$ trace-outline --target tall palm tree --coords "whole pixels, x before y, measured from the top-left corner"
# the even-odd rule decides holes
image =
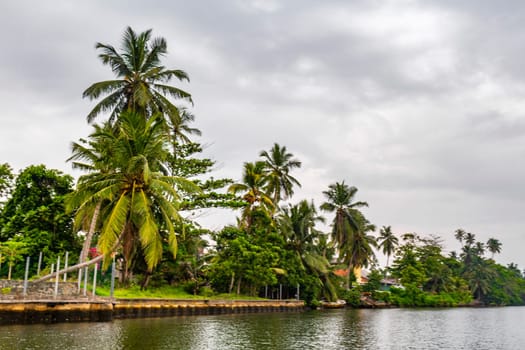
[[[495,253],[500,253],[502,244],[501,243],[498,239],[492,238],[490,238],[487,242],[486,247],[487,245],[487,249],[491,252],[491,259],[493,259]]]
[[[109,143],[115,151],[111,160],[114,172],[93,172],[80,177],[77,185],[77,189],[70,198],[70,206],[77,207],[80,212],[94,203],[104,202],[104,222],[101,228],[98,243],[99,250],[106,256],[113,253],[120,244],[126,264],[124,276],[127,277],[127,271],[137,245],[141,247],[149,272],[153,269],[161,259],[164,241],[175,257],[177,250],[177,242],[173,222],[180,219],[177,209],[177,202],[179,198],[179,191],[199,191],[194,183],[185,179],[166,175],[164,162],[169,151],[169,137],[166,132],[160,115],[155,115],[146,121],[142,115],[135,113],[122,113],[119,118],[119,132],[101,131],[97,138]]]
[[[368,221],[360,211],[356,211],[354,215],[358,223],[359,229],[353,233],[351,240],[347,242],[347,247],[344,248],[348,251],[346,259],[349,268],[355,269],[356,268],[367,267],[375,258],[373,248],[377,247],[377,243],[375,237],[368,233],[376,231],[376,227]]]
[[[349,278],[355,261],[354,252],[352,252],[353,240],[358,237],[358,233],[361,228],[359,208],[367,207],[368,203],[359,201],[354,202],[354,198],[358,190],[356,187],[346,185],[344,181],[329,185],[329,189],[323,192],[327,200],[321,206],[322,211],[335,212],[335,216],[333,221],[331,235],[339,251],[339,260],[347,261],[349,270]],[[349,280],[346,285],[349,287]]]
[[[268,181],[267,185],[269,194],[271,193],[275,205],[277,205],[282,198],[286,199],[291,197],[293,194],[293,186],[296,185],[301,187],[300,182],[288,173],[293,169],[301,167],[301,162],[298,160],[293,158],[293,154],[287,152],[286,147],[275,143],[269,152],[263,150],[259,155],[264,159],[265,169],[267,173]]]
[[[380,241],[379,248],[382,248],[382,252],[387,256],[387,262],[386,267],[388,270],[389,264],[389,257],[394,253],[399,241],[398,239],[392,231],[390,226],[383,226],[380,230],[380,235],[377,241]]]
[[[351,239],[352,234],[359,229],[359,224],[357,220],[357,214],[358,208],[366,207],[369,205],[365,202],[354,202],[354,198],[358,190],[356,187],[346,185],[344,181],[329,185],[329,190],[323,192],[327,200],[321,205],[321,209],[328,212],[335,212],[335,215],[332,226],[332,239],[337,245],[339,249],[347,245],[348,240]],[[339,254],[345,254],[341,250]]]
[[[244,164],[244,169],[242,182],[233,184],[228,188],[228,192],[235,194],[242,193],[242,198],[246,203],[242,215],[241,222],[241,226],[248,228],[252,225],[252,215],[257,208],[261,209],[270,214],[274,213],[275,206],[269,195],[265,190],[267,183],[267,178],[264,173],[265,165],[263,162],[248,163],[250,162]]]
[[[161,63],[161,59],[167,52],[167,45],[164,38],[151,38],[151,29],[138,33],[129,27],[125,30],[122,40],[120,51],[108,44],[96,43],[96,49],[100,50],[99,57],[104,65],[109,65],[115,74],[117,79],[94,83],[83,92],[83,96],[93,100],[103,96],[102,100],[97,103],[87,117],[88,122],[92,122],[98,115],[104,112],[110,112],[110,121],[115,121],[123,111],[135,111],[148,117],[156,113],[162,114],[167,124],[174,129],[181,121],[180,109],[171,102],[169,98],[184,100],[191,102],[191,96],[188,92],[167,84],[174,78],[180,81],[189,81],[188,75],[181,70],[166,69]]]
[[[114,171],[112,162],[113,156],[113,150],[112,143],[104,136],[110,133],[114,132],[114,128],[107,122],[101,126],[94,124],[95,131],[90,135],[88,139],[81,139],[77,142],[71,143],[72,152],[72,156],[67,160],[72,162],[73,168],[89,172],[90,173],[98,172],[99,173],[108,174]],[[102,200],[90,206],[86,206],[81,210],[77,210],[75,222],[78,228],[82,225],[87,232],[80,255],[79,261],[82,262],[86,261],[93,237],[98,228],[100,212],[102,205]],[[69,207],[68,210],[75,210],[76,208]]]
[[[466,234],[466,232],[462,229],[460,228],[455,231],[455,237],[460,243],[463,247],[463,242],[465,238]]]
[[[465,244],[470,247],[471,246],[476,242],[475,235],[475,234],[468,232],[466,232],[464,238]]]
[[[171,131],[172,135],[172,138],[176,143],[183,144],[191,143],[190,135],[201,136],[201,132],[199,129],[190,127],[189,123],[195,121],[195,116],[186,108],[181,107],[179,110],[180,114],[178,123],[173,124],[173,127]]]
[[[337,297],[336,288],[335,276],[332,271],[331,264],[323,254],[317,243],[324,235],[314,227],[319,222],[324,222],[324,218],[318,215],[313,203],[308,203],[305,199],[298,203],[298,204],[283,208],[277,219],[281,230],[285,236],[288,244],[297,257],[301,265],[303,271],[309,275],[316,277],[318,286],[321,286],[325,298],[330,301],[335,301]]]

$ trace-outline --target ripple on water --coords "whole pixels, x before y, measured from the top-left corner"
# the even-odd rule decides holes
[[[511,349],[522,349],[525,342],[525,335],[521,331],[521,323],[525,316],[525,308],[519,307],[497,308],[409,309],[363,310],[331,310],[296,313],[243,314],[231,315],[195,316],[151,319],[118,320],[111,323],[81,323],[48,325],[0,326],[0,349],[25,349],[29,350],[68,349],[187,349],[192,350],[215,349],[324,349],[375,349],[402,350],[409,349]]]

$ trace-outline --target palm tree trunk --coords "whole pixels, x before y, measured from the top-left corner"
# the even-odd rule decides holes
[[[231,294],[231,292],[232,292],[235,280],[235,272],[233,272],[231,278],[229,289],[229,293]]]
[[[349,261],[348,268],[348,275],[345,284],[346,284],[345,286],[346,290],[349,290],[351,285],[351,281],[350,283],[353,274],[352,265],[351,261],[350,263]]]
[[[50,274],[46,275],[35,280],[33,281],[36,283],[42,282],[52,278],[56,277],[57,274],[61,274],[70,272],[78,270],[87,266],[89,266],[99,262],[99,261],[103,260],[104,256],[105,255],[100,255],[88,261],[71,266],[65,269],[60,270]]]
[[[239,295],[240,295],[241,283],[241,279],[242,279],[240,276],[238,280],[236,294]]]
[[[96,257],[88,261],[77,264],[69,267],[44,276],[39,278],[33,281],[36,283],[42,282],[52,278],[56,277],[57,274],[62,274],[78,270],[85,267],[92,265],[99,262],[103,260],[105,256],[110,254],[116,251],[120,244],[122,238],[124,234],[124,230],[117,240],[108,254],[103,254]]]
[[[82,250],[80,254],[80,259],[79,257],[80,262],[85,262],[90,248],[94,232],[95,232],[96,226],[98,219],[102,203],[103,202],[99,201],[96,206],[94,210],[92,220],[91,220],[89,229],[84,242],[83,245]]]

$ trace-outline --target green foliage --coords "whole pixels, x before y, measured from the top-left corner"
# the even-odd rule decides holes
[[[233,183],[233,180],[225,178],[216,179],[212,177],[202,180],[203,176],[210,172],[215,164],[215,162],[207,158],[198,158],[198,154],[202,153],[202,146],[194,142],[189,142],[181,144],[179,143],[174,146],[173,153],[169,154],[167,161],[174,176],[193,179],[196,185],[200,187],[203,191],[197,193],[193,192],[184,194],[183,199],[180,205],[180,210],[190,210],[206,208],[240,208],[245,206],[245,203],[237,198],[234,194],[226,193],[225,188]]]
[[[3,197],[8,195],[10,190],[12,186],[12,182],[14,178],[14,176],[12,172],[12,169],[8,163],[2,163],[4,164],[0,164],[0,210],[3,202],[1,200]]]
[[[340,292],[340,298],[344,300],[348,306],[355,307],[357,307],[356,308],[361,306],[361,294],[362,290],[358,287],[354,287],[354,288],[342,290]]]
[[[368,232],[374,231],[376,227],[371,224],[359,210],[358,208],[367,207],[368,203],[359,201],[355,202],[354,198],[358,190],[356,187],[346,185],[344,181],[329,185],[329,189],[323,192],[327,200],[321,206],[322,210],[335,213],[332,225],[331,237],[339,252],[339,260],[346,263],[349,271],[356,267],[366,267],[370,263],[374,256],[372,247],[376,245],[375,240]],[[346,283],[347,290],[350,286],[350,279]]]
[[[373,292],[379,290],[381,286],[381,280],[383,279],[383,275],[379,270],[375,269],[374,269],[369,273],[368,277],[368,281],[362,288],[364,292]]]
[[[12,268],[16,263],[24,260],[24,256],[29,252],[29,250],[26,243],[19,241],[11,240],[6,241],[0,244],[0,253],[2,257],[8,264],[8,279],[11,279],[12,273]]]
[[[497,264],[491,259],[487,259],[482,256],[485,252],[484,245],[477,242],[474,234],[458,229],[455,234],[456,238],[462,243],[462,251],[459,257],[455,253],[448,257],[443,257],[439,238],[435,237],[427,238],[422,238],[415,234],[405,234],[404,239],[404,244],[397,249],[396,258],[392,267],[392,274],[399,279],[404,288],[391,288],[392,294],[391,302],[400,306],[446,306],[467,305],[475,299],[477,303],[481,303],[489,305],[525,305],[525,280],[517,266],[511,264],[507,267]],[[500,247],[499,241],[493,239],[492,245]]]
[[[280,264],[282,253],[282,239],[274,233],[268,232],[264,233],[256,231],[252,234],[247,234],[244,230],[229,226],[225,228],[214,237],[217,243],[217,252],[209,271],[214,289],[220,292],[232,292],[234,285],[238,294],[242,291],[253,296],[257,295],[260,288],[266,285],[276,285],[282,268]]]
[[[109,65],[118,79],[94,83],[83,92],[83,96],[93,100],[105,95],[87,116],[89,123],[102,112],[111,111],[110,119],[114,121],[125,111],[133,111],[150,116],[156,113],[161,113],[163,118],[171,129],[177,129],[179,125],[184,119],[184,115],[179,108],[172,103],[168,98],[182,99],[191,102],[191,95],[185,91],[166,84],[172,79],[184,80],[189,81],[188,75],[182,70],[168,70],[161,63],[161,57],[167,53],[167,45],[164,38],[151,38],[151,29],[140,33],[134,32],[132,28],[127,27],[122,38],[120,51],[107,44],[97,43],[96,47],[100,52],[99,57],[104,65]]]
[[[76,252],[79,248],[79,241],[72,229],[72,216],[65,212],[64,205],[65,196],[72,190],[72,176],[64,175],[58,170],[47,169],[44,165],[33,165],[26,168],[17,176],[13,190],[0,215],[0,241],[14,239],[25,244],[28,250],[27,254],[34,257],[42,251],[47,259],[55,259],[57,254],[67,251]],[[34,268],[36,258],[31,262]],[[72,260],[75,254],[71,254]]]

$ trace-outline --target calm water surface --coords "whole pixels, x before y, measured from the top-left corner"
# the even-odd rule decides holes
[[[441,309],[338,310],[314,311],[301,313],[246,314],[123,320],[118,320],[111,323],[87,323],[19,326],[0,326],[0,349],[84,349],[88,350],[105,349],[299,349],[474,349],[525,349],[525,307],[473,309],[469,308]]]

